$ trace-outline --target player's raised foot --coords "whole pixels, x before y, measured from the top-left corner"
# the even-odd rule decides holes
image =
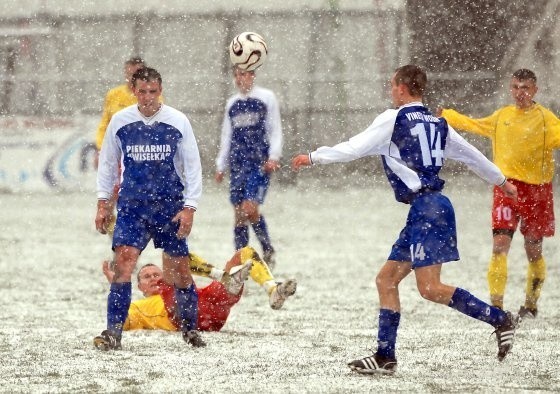
[[[252,260],[247,260],[244,264],[235,266],[230,269],[229,273],[225,273],[222,282],[229,293],[235,295],[239,294],[242,288],[244,283],[249,276],[253,264]]]
[[[272,272],[275,267],[276,263],[275,251],[273,250],[269,250],[267,251],[263,251],[263,260],[267,265],[268,266],[270,271]]]
[[[524,306],[521,306],[518,313],[519,317],[523,320],[524,319],[533,319],[537,317],[538,312],[537,308],[528,308]]]
[[[511,350],[513,346],[515,332],[520,320],[518,315],[514,315],[508,311],[506,319],[502,325],[496,328],[495,333],[497,338],[498,346],[498,360],[503,361],[504,359]]]
[[[295,294],[297,287],[297,281],[294,279],[289,279],[285,281],[277,284],[270,294],[269,298],[269,302],[272,309],[276,310],[281,309],[286,299]]]
[[[396,371],[397,365],[396,359],[392,359],[381,356],[377,354],[373,354],[373,355],[349,362],[348,365],[353,371],[363,374],[392,374]]]
[[[192,330],[181,333],[185,342],[194,347],[205,347],[206,345],[205,341],[202,338],[199,332],[195,330]]]
[[[95,337],[93,341],[94,345],[97,349],[105,351],[112,350],[122,350],[121,342],[121,338],[119,336],[115,335],[108,330],[104,330],[100,335]]]

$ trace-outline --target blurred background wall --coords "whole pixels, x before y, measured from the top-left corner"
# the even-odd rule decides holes
[[[558,1],[479,0],[472,2],[449,0],[337,0],[197,1],[119,1],[9,0],[0,14],[0,122],[1,132],[16,134],[27,126],[20,119],[45,125],[44,119],[61,119],[80,131],[84,143],[93,139],[106,91],[123,82],[123,61],[137,54],[163,74],[165,102],[187,113],[197,135],[206,175],[213,174],[225,99],[234,92],[227,49],[230,39],[242,31],[256,31],[265,37],[270,49],[268,60],[257,72],[257,83],[273,89],[280,100],[285,137],[284,164],[294,153],[343,140],[367,127],[376,115],[390,105],[387,83],[394,68],[407,63],[416,63],[428,69],[431,85],[426,101],[434,110],[438,105],[451,106],[476,116],[488,115],[498,106],[509,102],[508,83],[511,72],[518,67],[532,68],[538,73],[540,89],[537,99],[554,110],[558,109],[555,88],[559,30],[556,20],[560,5]],[[322,168],[315,172],[328,175],[344,172],[350,176],[368,172],[379,163],[374,158],[340,168]],[[278,174],[281,181],[293,182],[293,176],[287,169]],[[489,143],[471,139],[480,148],[487,151]],[[56,131],[58,121],[46,127]]]

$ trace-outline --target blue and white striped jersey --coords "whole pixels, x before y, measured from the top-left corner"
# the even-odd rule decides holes
[[[97,194],[99,199],[107,199],[112,195],[114,186],[119,183],[119,161],[121,166],[119,199],[148,200],[166,198],[175,199],[183,199],[184,205],[196,208],[202,191],[202,178],[200,158],[198,148],[190,122],[184,114],[173,108],[163,104],[159,111],[152,117],[148,119],[142,115],[135,104],[116,113],[109,123],[100,153],[97,181]]]
[[[220,149],[216,161],[217,171],[222,172],[229,167],[232,173],[236,173],[262,166],[268,160],[280,160],[282,152],[282,133],[279,106],[273,91],[255,85],[248,95],[236,94],[229,99],[226,106],[222,128]]]
[[[327,164],[337,162],[347,162],[366,156],[381,155],[387,177],[394,191],[397,201],[409,203],[416,194],[428,191],[441,191],[445,182],[439,178],[439,172],[445,159],[457,160],[466,164],[470,169],[487,182],[497,185],[502,183],[505,178],[499,169],[480,152],[460,136],[444,119],[433,116],[421,102],[405,104],[397,109],[390,109],[379,115],[365,131],[333,147],[322,147],[311,153],[310,158],[313,163]]]

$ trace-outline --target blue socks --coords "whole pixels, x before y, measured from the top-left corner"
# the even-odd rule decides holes
[[[238,250],[248,245],[249,237],[249,232],[248,226],[244,225],[245,226],[238,226],[234,227],[234,239],[235,249]]]
[[[131,303],[131,293],[132,291],[131,282],[126,282],[124,283],[112,283],[108,297],[107,312],[107,329],[112,333],[120,338],[121,337],[124,323],[128,315],[128,311]]]
[[[379,318],[378,337],[377,341],[378,343],[377,354],[386,358],[395,359],[395,347],[398,327],[400,322],[400,312],[396,312],[386,309],[380,309]]]
[[[181,330],[184,332],[197,329],[198,313],[198,294],[196,290],[196,286],[193,284],[186,288],[175,288],[175,293],[177,308],[177,315],[181,324]]]
[[[270,237],[268,232],[267,225],[263,216],[261,215],[258,222],[252,224],[253,229],[257,237],[261,244],[264,251],[272,251],[273,249],[271,244]]]
[[[448,306],[462,313],[481,321],[488,323],[494,327],[498,327],[503,323],[507,316],[505,312],[499,308],[491,306],[477,298],[467,291],[457,287]]]

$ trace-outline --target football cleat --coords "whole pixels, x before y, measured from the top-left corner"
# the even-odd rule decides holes
[[[521,319],[533,319],[537,317],[538,312],[537,308],[528,308],[524,306],[521,306],[519,310],[518,314]]]
[[[373,354],[372,356],[368,356],[361,359],[355,360],[348,363],[348,366],[354,371],[363,374],[392,374],[396,371],[397,365],[396,359],[392,359],[381,356],[377,354]]]
[[[206,345],[205,341],[202,338],[199,332],[195,330],[191,330],[189,331],[183,332],[182,334],[184,341],[194,347],[205,347]]]
[[[279,283],[274,288],[270,294],[269,298],[269,302],[272,309],[276,310],[281,309],[283,305],[287,298],[295,294],[297,286],[297,281],[294,279],[290,279],[283,282]]]
[[[115,335],[108,330],[104,330],[100,335],[95,337],[93,341],[94,345],[97,349],[105,351],[112,350],[122,350],[121,342],[121,338]]]
[[[511,312],[506,312],[507,316],[503,324],[496,328],[494,332],[496,334],[498,345],[498,360],[503,361],[506,356],[512,349],[514,340],[515,332],[520,320],[518,315],[512,315]]]
[[[239,294],[245,282],[249,276],[253,264],[252,260],[247,260],[244,264],[235,266],[230,269],[229,273],[225,273],[222,282],[229,293],[235,295]]]

